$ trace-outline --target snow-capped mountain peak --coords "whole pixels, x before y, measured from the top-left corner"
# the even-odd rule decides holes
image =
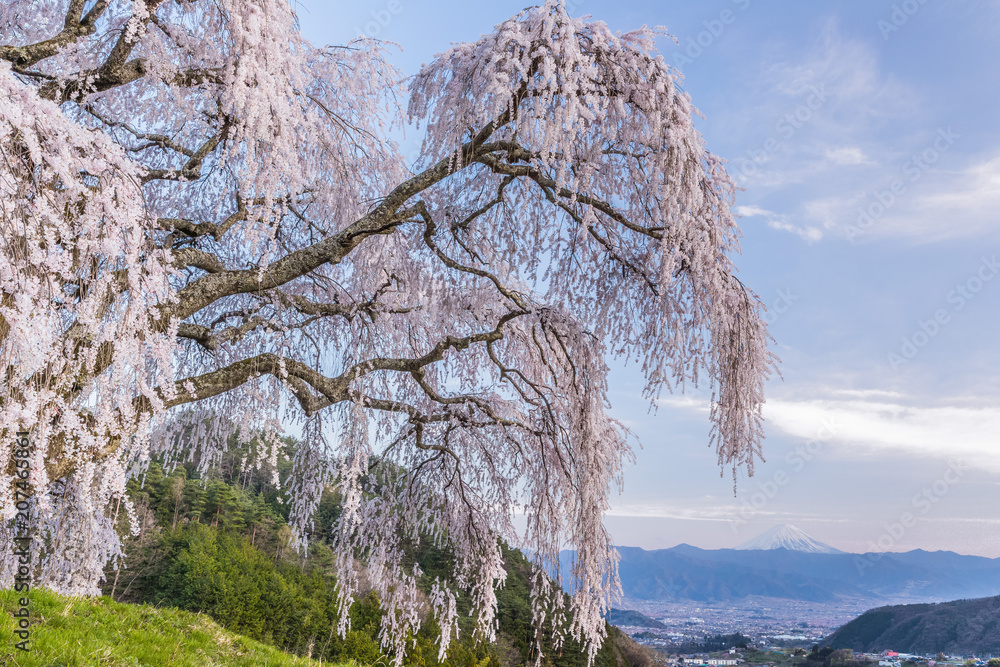
[[[782,524],[772,528],[759,536],[734,548],[741,550],[769,550],[783,548],[788,550],[812,553],[844,553],[839,550],[820,542],[801,530],[790,524]]]

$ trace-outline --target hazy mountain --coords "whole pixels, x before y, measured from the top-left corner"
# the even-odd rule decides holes
[[[649,551],[631,547],[619,548],[621,556],[619,571],[624,594],[629,597],[644,600],[671,600],[684,599],[704,602],[721,601],[752,596],[776,597],[819,602],[832,600],[840,587],[822,577],[795,571],[779,563],[765,563],[759,558],[743,558],[750,554],[793,554],[787,550],[746,552],[727,550],[728,554],[706,551],[684,545],[672,549]]]
[[[739,550],[770,550],[782,548],[794,551],[813,553],[845,553],[813,538],[805,532],[790,524],[781,524],[769,530],[755,538],[735,548]]]
[[[683,544],[670,549],[649,551],[634,547],[619,547],[621,558],[619,570],[624,596],[639,601],[681,601],[716,602],[759,596],[813,602],[858,601],[875,605],[901,601],[928,602],[1000,595],[1000,560],[942,552],[911,551],[906,553],[862,554],[804,552],[785,548],[742,550],[705,550]],[[566,551],[562,556],[564,573],[569,571],[574,553]]]
[[[839,628],[823,643],[834,648],[849,648],[859,651],[893,650],[906,653],[931,654],[942,652],[949,654],[1000,654],[1000,596],[987,598],[939,603],[889,606],[871,610]]]

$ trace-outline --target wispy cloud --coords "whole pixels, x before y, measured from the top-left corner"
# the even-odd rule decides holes
[[[607,516],[624,517],[657,518],[697,521],[717,521],[722,522],[731,520],[733,509],[732,505],[700,506],[684,506],[663,502],[655,503],[629,503],[616,506],[606,512]]]
[[[703,521],[732,523],[734,515],[734,505],[685,506],[674,503],[630,503],[617,506],[606,512],[606,516],[617,517],[660,519],[669,519],[685,521]],[[764,520],[776,523],[798,522],[847,523],[852,520],[848,517],[840,517],[832,516],[827,512],[790,511],[786,508],[762,509],[754,514],[754,521]]]
[[[958,458],[968,464],[993,472],[1000,472],[1000,449],[997,438],[1000,428],[1000,407],[928,407],[907,405],[899,401],[879,400],[876,394],[868,400],[859,398],[798,401],[778,400],[768,401],[765,407],[765,418],[771,427],[794,437],[812,438],[819,423],[833,423],[830,443],[848,450],[877,451],[889,450],[933,458]]]
[[[794,234],[808,242],[813,242],[821,240],[823,236],[823,231],[817,227],[803,227],[785,221],[784,217],[773,212],[756,206],[737,206],[735,210],[740,215],[744,217],[758,217],[765,218],[769,228]]]
[[[803,227],[777,220],[768,220],[768,227],[776,230],[789,232],[798,236],[808,242],[815,242],[823,239],[823,231],[816,227]]]
[[[849,147],[844,147],[828,149],[825,154],[826,159],[836,165],[864,165],[872,163],[861,148],[854,146]]]
[[[936,242],[946,239],[972,236],[1000,229],[1000,154],[987,160],[976,160],[956,173],[944,173],[933,179],[929,179],[923,192],[914,197],[911,206],[902,206],[896,215],[886,215],[885,224],[873,230],[886,235],[904,235],[923,242]]]
[[[832,392],[836,396],[848,396],[861,399],[874,398],[899,399],[904,398],[904,395],[898,392],[876,389],[865,389],[861,390],[853,389],[839,389]]]
[[[772,138],[780,148],[772,152],[761,151],[768,143],[747,127],[745,155],[733,156],[735,169],[751,157],[759,167],[745,172],[745,188],[755,199],[781,200],[783,205],[763,207],[751,199],[736,209],[742,216],[765,218],[769,228],[793,234],[810,243],[845,237],[844,229],[857,223],[860,213],[874,205],[877,218],[863,234],[865,241],[891,237],[926,242],[988,234],[1000,230],[996,213],[1000,208],[1000,154],[982,156],[983,145],[972,145],[964,135],[942,149],[940,119],[932,116],[935,106],[881,65],[881,53],[868,42],[846,37],[835,20],[829,20],[812,52],[775,51],[781,55],[763,70],[757,85],[771,91],[767,101],[752,108],[757,127],[775,127]],[[823,89],[825,102],[807,116],[794,117],[794,113],[809,89]],[[894,181],[903,185],[901,194],[891,195]]]
[[[738,206],[734,209],[740,216],[747,217],[755,217],[759,216],[764,217],[769,216],[773,216],[774,212],[755,206]]]
[[[843,456],[862,455],[884,452],[904,453],[927,458],[959,459],[965,464],[993,473],[1000,472],[1000,446],[997,435],[1000,431],[1000,405],[968,407],[948,405],[928,406],[910,404],[898,393],[874,389],[862,390],[837,390],[829,397],[804,400],[770,399],[764,405],[764,418],[768,429],[794,438],[813,439],[821,425],[828,424],[830,435],[824,442],[825,451]],[[687,397],[667,397],[661,402],[665,405],[701,412],[709,411],[707,400]]]

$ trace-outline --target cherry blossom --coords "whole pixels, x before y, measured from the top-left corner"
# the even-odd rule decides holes
[[[645,398],[706,380],[712,388],[711,435],[721,467],[752,474],[762,438],[763,383],[775,366],[760,302],[734,275],[739,233],[731,209],[735,186],[692,124],[697,111],[655,46],[657,29],[616,34],[600,21],[571,18],[560,0],[525,10],[475,42],[452,46],[405,84],[373,40],[320,48],[306,41],[286,0],[13,1],[0,8],[0,361],[0,436],[26,430],[35,446],[28,489],[39,549],[38,582],[67,593],[96,594],[105,565],[122,555],[112,513],[130,511],[123,489],[156,456],[190,456],[209,467],[233,433],[258,438],[261,462],[277,456],[280,436],[290,430],[302,435],[289,488],[297,544],[303,547],[322,490],[337,489],[345,508],[333,531],[344,632],[348,605],[364,577],[387,607],[381,640],[401,661],[407,638],[429,610],[441,622],[441,655],[458,629],[454,586],[469,591],[478,633],[493,638],[497,589],[506,579],[500,539],[524,549],[539,567],[533,590],[536,626],[549,619],[596,651],[604,635],[603,614],[617,588],[616,554],[601,521],[631,454],[629,431],[608,413],[608,359],[637,361],[646,378]],[[433,540],[455,554],[452,581],[435,583],[429,598],[418,593],[419,570],[404,569],[403,542]],[[1,548],[12,536],[16,492],[10,447],[0,447]],[[390,138],[393,129],[410,121],[424,133],[423,150],[408,163]],[[569,609],[550,579],[562,548],[575,549]],[[13,566],[4,561],[0,585],[10,585]]]

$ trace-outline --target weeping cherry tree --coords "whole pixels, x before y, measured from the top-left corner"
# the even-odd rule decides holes
[[[301,548],[323,490],[339,492],[344,509],[333,532],[343,632],[351,599],[365,578],[386,607],[381,641],[401,659],[406,638],[429,612],[440,622],[442,656],[457,629],[456,592],[444,581],[421,597],[417,570],[404,568],[403,542],[428,539],[454,553],[453,585],[468,591],[480,636],[493,638],[497,588],[506,578],[499,540],[519,545],[539,566],[532,593],[536,626],[564,627],[594,652],[604,637],[603,613],[617,586],[616,555],[601,521],[630,450],[630,434],[608,413],[606,361],[620,358],[641,366],[647,399],[700,380],[711,386],[711,438],[722,468],[750,472],[760,454],[762,385],[774,365],[758,299],[733,275],[739,235],[731,210],[735,185],[693,126],[694,106],[654,45],[658,30],[614,33],[602,22],[571,18],[560,0],[525,10],[477,41],[451,47],[407,81],[388,64],[377,41],[317,48],[302,37],[288,0],[13,0],[0,7],[0,498],[4,554],[27,514],[37,552],[36,583],[70,594],[96,594],[106,566],[122,557],[115,512],[131,512],[124,486],[156,456],[193,455],[209,466],[234,432],[259,439],[258,463],[277,456],[279,438],[290,428],[302,437],[289,486],[292,523]],[[575,549],[569,609],[549,579],[562,548]],[[390,137],[402,125],[419,127],[423,149],[406,160]],[[28,468],[14,466],[17,432],[28,432],[32,446]],[[0,585],[11,586],[16,564],[4,557]]]

